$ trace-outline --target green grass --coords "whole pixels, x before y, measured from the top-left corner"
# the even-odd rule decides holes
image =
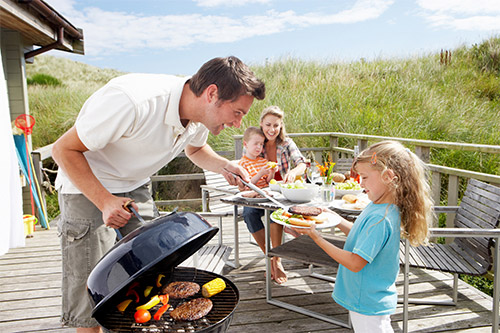
[[[500,37],[493,37],[478,44],[460,47],[452,51],[451,64],[441,65],[439,54],[431,54],[405,59],[383,59],[345,63],[305,61],[293,58],[285,58],[251,68],[265,81],[267,94],[265,101],[255,101],[241,128],[228,128],[218,136],[209,136],[209,142],[215,150],[234,150],[233,135],[242,133],[248,125],[258,125],[260,112],[269,105],[279,105],[286,113],[285,121],[288,132],[341,132],[433,140],[498,145],[500,140]],[[112,78],[125,73],[107,69],[102,69],[65,59],[46,56],[37,56],[33,65],[27,65],[27,76],[31,83],[28,87],[30,110],[37,121],[32,135],[35,148],[50,144],[72,126],[81,107],[89,96]],[[431,149],[431,163],[492,174],[500,175],[500,156],[471,152]],[[328,146],[327,138],[301,138],[296,140],[298,146]],[[491,295],[488,279],[464,277],[468,281]],[[58,214],[57,197],[51,197],[50,204],[51,216]],[[355,141],[344,139],[340,142],[351,147],[355,146]]]

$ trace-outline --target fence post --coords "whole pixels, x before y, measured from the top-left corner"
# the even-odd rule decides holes
[[[368,140],[364,139],[359,139],[357,140],[357,144],[359,148],[359,150],[360,152],[366,149],[367,147],[368,149]]]
[[[237,160],[241,159],[241,158],[243,155],[243,149],[242,138],[238,137],[233,137],[234,139],[234,150],[235,154],[234,158]]]
[[[447,205],[450,206],[454,206],[458,205],[459,180],[458,176],[453,175],[449,175],[448,192],[448,196]],[[452,228],[453,226],[453,222],[456,214],[454,213],[448,213],[446,219],[446,227],[448,228]],[[453,238],[447,237],[446,239],[446,243],[454,241],[453,240]]]
[[[415,154],[425,163],[429,163],[430,161],[430,147],[419,146],[415,146]]]
[[[338,137],[329,136],[329,148],[332,159],[332,162],[337,163],[337,162],[339,158],[339,153],[337,152],[334,153],[333,149],[334,147],[338,147]]]

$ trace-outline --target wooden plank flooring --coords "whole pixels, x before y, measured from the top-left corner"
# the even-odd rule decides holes
[[[59,322],[60,310],[61,263],[59,243],[56,227],[54,226],[49,230],[39,230],[34,233],[34,237],[26,240],[26,248],[11,249],[6,255],[0,257],[0,332],[12,333],[17,332],[74,332],[74,329],[62,327]],[[248,231],[242,221],[239,225],[240,237],[240,259],[242,266],[236,270],[225,265],[223,273],[236,284],[240,292],[240,302],[228,332],[351,332],[351,330],[340,327],[284,309],[267,304],[265,300],[265,260],[258,247],[249,243]],[[461,281],[459,288],[459,306],[410,305],[409,314],[409,332],[491,332],[491,298]],[[289,271],[289,281],[283,286],[274,285],[272,297],[328,315],[339,316],[339,319],[346,319],[346,311],[331,300],[333,284],[308,276],[308,266],[283,258],[284,267]],[[436,299],[447,297],[451,294],[452,276],[443,273],[412,269],[410,290],[412,298],[426,297]],[[232,218],[224,218],[223,244],[233,246]],[[392,317],[392,325],[396,332],[402,331],[402,306],[398,305],[397,312]],[[318,268],[317,272],[331,275],[335,273],[332,269]],[[402,294],[403,283],[402,274],[398,280],[398,290]],[[216,237],[208,244],[217,244]]]

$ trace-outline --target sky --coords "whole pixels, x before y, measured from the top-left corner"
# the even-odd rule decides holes
[[[84,30],[85,55],[76,55],[61,51],[50,51],[50,55],[65,57],[102,68],[111,68],[126,72],[158,73],[188,75],[194,74],[203,63],[212,58],[233,55],[238,57],[250,66],[292,58],[323,62],[349,62],[378,59],[409,58],[480,43],[486,39],[500,36],[500,0],[267,0],[61,0],[44,0],[75,26]]]

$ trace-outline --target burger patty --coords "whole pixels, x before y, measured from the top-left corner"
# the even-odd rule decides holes
[[[287,210],[292,214],[297,214],[307,216],[316,216],[322,213],[322,212],[321,208],[308,206],[292,206]]]
[[[193,282],[183,281],[175,281],[177,282],[172,282],[163,288],[163,293],[169,295],[169,297],[177,299],[180,298],[184,298],[192,296],[199,292],[200,288],[199,284]]]
[[[199,319],[205,316],[212,310],[213,304],[211,300],[206,298],[196,298],[182,304],[170,312],[170,316],[177,321],[191,321]]]

